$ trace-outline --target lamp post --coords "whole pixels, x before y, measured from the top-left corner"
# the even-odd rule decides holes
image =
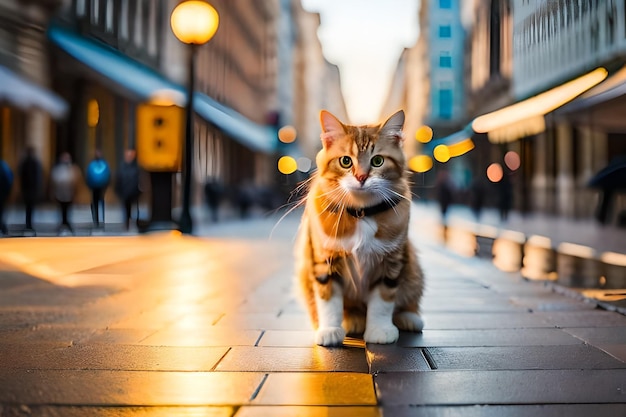
[[[219,16],[217,12],[211,5],[204,1],[194,0],[188,0],[181,3],[173,10],[170,21],[173,33],[179,41],[189,45],[188,68],[188,87],[187,92],[185,137],[183,167],[183,192],[182,211],[179,223],[180,231],[187,234],[192,233],[192,220],[190,210],[190,202],[193,166],[192,165],[193,139],[193,97],[195,78],[195,57],[198,46],[205,44],[214,36],[219,24]]]

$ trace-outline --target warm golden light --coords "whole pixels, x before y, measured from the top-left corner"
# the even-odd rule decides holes
[[[425,125],[417,129],[415,136],[416,140],[421,143],[426,143],[430,142],[433,136],[433,132],[431,128],[429,126]]]
[[[99,120],[99,105],[97,99],[90,99],[87,105],[87,122],[89,127],[97,127]]]
[[[408,164],[409,169],[415,172],[421,173],[429,171],[433,166],[433,161],[431,157],[426,155],[416,155],[409,159]]]
[[[443,163],[447,162],[450,158],[451,156],[449,147],[443,144],[439,144],[441,145],[436,146],[433,151],[433,155],[436,160],[442,163]]]
[[[583,76],[528,99],[493,112],[477,117],[472,123],[473,130],[478,133],[488,133],[515,123],[542,116],[565,104],[604,80],[608,76],[608,71],[604,68],[598,68]]]
[[[207,42],[213,37],[217,30],[219,25],[219,16],[216,10],[209,4],[203,1],[198,1],[193,0],[180,3],[172,12],[170,21],[172,29],[176,37],[183,43],[201,45]]]
[[[488,179],[492,182],[498,182],[502,180],[504,174],[503,171],[502,166],[498,163],[492,163],[487,169],[486,174]]]
[[[287,125],[278,130],[278,134],[279,140],[284,143],[291,143],[295,141],[296,139],[297,134],[296,130],[293,126],[289,125]]]
[[[286,175],[291,174],[296,171],[298,167],[297,162],[293,157],[289,156],[283,156],[279,159],[278,164],[278,169],[281,173]]]
[[[471,139],[467,138],[467,139],[461,141],[454,144],[448,146],[450,157],[457,157],[463,155],[468,152],[474,149],[475,145]]]

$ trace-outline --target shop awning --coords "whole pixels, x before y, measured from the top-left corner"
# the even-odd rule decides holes
[[[47,89],[23,78],[13,72],[4,66],[0,66],[0,104],[5,103],[25,111],[35,108],[42,110],[48,113],[55,119],[62,119],[68,113],[68,103],[58,95]]]
[[[596,127],[609,132],[626,132],[626,121],[624,118],[623,110],[626,103],[626,66],[621,68],[609,76],[605,81],[589,90],[576,99],[556,111],[555,114],[568,118],[572,124],[591,124]]]
[[[163,91],[172,91],[186,100],[186,92],[184,87],[169,80],[159,73],[127,56],[103,43],[87,38],[68,30],[55,26],[51,26],[48,31],[48,38],[55,44],[75,59],[85,64],[95,71],[131,93],[138,101],[146,101]],[[271,152],[275,149],[277,142],[277,131],[272,127],[258,124],[248,119],[239,113],[219,103],[205,94],[196,92],[194,98],[194,110],[202,118],[241,144],[255,151],[266,152]],[[177,104],[183,106],[183,102]]]
[[[582,76],[527,99],[487,114],[475,118],[471,125],[475,133],[488,133],[489,140],[494,143],[509,142],[530,135],[539,133],[545,130],[545,123],[544,116],[574,99],[603,81],[608,76],[608,71],[604,68],[598,68]]]

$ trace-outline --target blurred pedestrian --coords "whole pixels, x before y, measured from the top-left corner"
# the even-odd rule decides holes
[[[73,229],[69,221],[69,211],[74,200],[81,175],[78,167],[72,163],[72,158],[68,152],[63,152],[59,157],[58,163],[53,167],[51,174],[52,195],[59,205],[61,216],[61,223],[59,227],[59,234],[65,228],[73,234]]]
[[[219,181],[210,177],[207,177],[204,188],[207,204],[211,218],[213,222],[218,222],[219,207],[222,199],[223,193],[223,188]]]
[[[139,184],[140,169],[136,160],[136,151],[133,149],[126,149],[124,155],[124,160],[117,171],[115,181],[115,191],[118,197],[122,202],[124,206],[125,226],[128,230],[130,225],[132,205],[137,204],[141,192]]]
[[[444,168],[438,171],[435,185],[435,189],[441,213],[442,221],[445,225],[447,222],[447,215],[448,209],[452,202],[453,201],[454,189],[448,170]]]
[[[25,208],[25,230],[33,232],[32,218],[35,206],[41,196],[43,171],[41,163],[36,155],[35,147],[29,145],[26,150],[26,155],[19,165],[19,174],[21,193]]]
[[[92,200],[91,209],[93,222],[96,227],[100,227],[100,218],[99,213],[101,208],[103,224],[104,222],[104,195],[109,184],[110,180],[110,169],[108,164],[102,156],[102,153],[100,149],[96,149],[94,157],[87,166],[86,179],[87,184],[92,193]]]
[[[513,185],[511,179],[511,174],[505,170],[502,179],[497,183],[498,191],[498,205],[500,216],[501,221],[508,221],[508,216],[513,204]]]
[[[13,175],[12,171],[9,166],[5,161],[0,159],[0,234],[8,234],[8,229],[6,224],[4,220],[4,210],[12,188],[13,180]]]
[[[486,189],[486,184],[482,176],[476,176],[473,180],[470,187],[470,206],[473,213],[477,221],[479,221],[480,217],[484,204]]]

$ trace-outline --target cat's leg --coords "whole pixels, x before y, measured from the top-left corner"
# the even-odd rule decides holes
[[[396,312],[393,316],[393,322],[400,330],[414,332],[420,332],[423,330],[424,324],[423,320],[417,312],[413,311],[404,310]]]
[[[317,309],[318,323],[318,327],[316,331],[315,340],[316,344],[323,346],[337,346],[342,344],[346,333],[342,326],[343,314],[343,292],[341,284],[329,276],[317,278],[315,296],[315,300]]]
[[[348,307],[344,307],[344,316],[342,326],[346,332],[346,334],[361,334],[365,331],[366,319],[365,312],[362,308]],[[344,301],[345,304],[345,298]]]
[[[369,296],[367,304],[366,325],[364,336],[365,342],[370,343],[386,344],[393,343],[399,338],[399,330],[393,323],[393,314],[395,306],[393,295],[394,291],[384,284],[379,284],[372,289]]]

